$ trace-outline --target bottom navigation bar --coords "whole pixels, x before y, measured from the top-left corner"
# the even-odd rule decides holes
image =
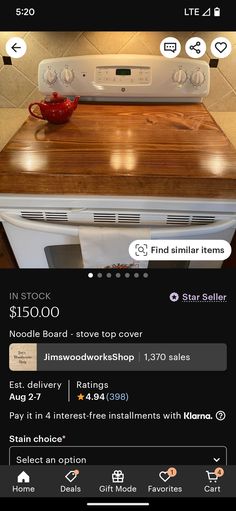
[[[236,466],[217,466],[213,465],[185,466],[145,465],[141,466],[133,465],[110,465],[70,466],[38,467],[27,465],[23,466],[0,466],[0,478],[1,482],[0,497],[75,497],[100,499],[104,500],[111,499],[145,499],[161,497],[236,497]]]

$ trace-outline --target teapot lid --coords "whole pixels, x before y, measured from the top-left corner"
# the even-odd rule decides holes
[[[51,96],[47,96],[45,99],[46,102],[54,103],[58,103],[62,102],[66,100],[66,97],[56,92],[53,92]]]

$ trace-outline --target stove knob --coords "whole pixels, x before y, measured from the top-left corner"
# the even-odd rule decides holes
[[[43,77],[45,81],[48,85],[51,85],[55,83],[57,79],[57,76],[56,71],[49,67],[48,67],[46,71],[44,73]]]
[[[74,74],[73,70],[67,67],[65,67],[61,72],[60,77],[62,81],[66,84],[70,84],[73,80],[74,78]]]
[[[178,69],[173,75],[173,81],[180,86],[181,86],[186,82],[187,78],[187,73],[182,69]]]
[[[205,81],[205,77],[203,73],[199,70],[195,70],[191,75],[190,80],[193,86],[197,87],[201,86],[204,82]]]

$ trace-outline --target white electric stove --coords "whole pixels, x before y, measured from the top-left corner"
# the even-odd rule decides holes
[[[151,238],[188,239],[222,239],[231,242],[236,226],[236,200],[205,199],[180,197],[136,196],[77,195],[0,194],[0,215],[5,230],[20,268],[68,268],[83,267],[80,248],[79,225],[134,227],[138,229],[141,225],[150,228]],[[200,102],[209,93],[210,81],[209,67],[206,62],[193,59],[166,59],[162,57],[137,55],[95,55],[57,58],[42,61],[39,66],[39,90],[45,95],[49,95],[55,90],[68,96],[80,95],[81,99],[92,101],[128,101],[183,102]],[[187,267],[191,268],[206,267],[217,268],[221,266],[221,261],[205,261],[173,262],[158,262],[155,267]]]

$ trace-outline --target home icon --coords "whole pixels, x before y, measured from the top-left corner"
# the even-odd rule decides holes
[[[23,471],[18,475],[17,480],[17,482],[20,483],[29,483],[30,481],[30,476],[24,471]]]

